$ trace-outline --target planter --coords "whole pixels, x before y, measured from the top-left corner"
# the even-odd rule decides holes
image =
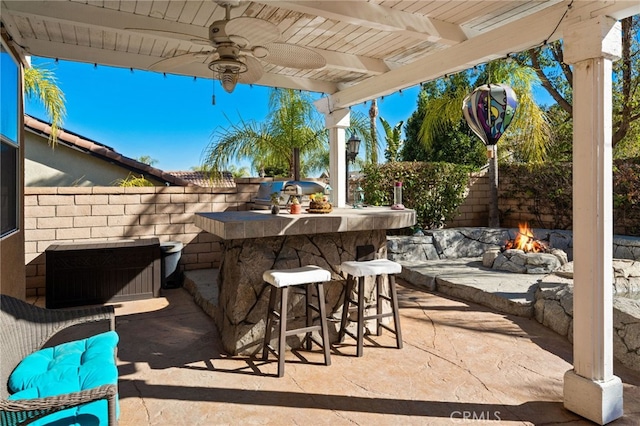
[[[289,208],[289,212],[292,214],[300,214],[302,210],[300,204],[291,204]]]

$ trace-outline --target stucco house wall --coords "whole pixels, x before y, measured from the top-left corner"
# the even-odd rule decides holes
[[[105,161],[89,154],[61,143],[53,147],[49,145],[46,138],[30,131],[26,131],[24,140],[25,152],[25,187],[69,187],[76,186],[80,187],[97,186],[118,186],[115,182],[119,179],[125,179],[131,173],[139,178],[139,175],[119,165]],[[155,185],[163,185],[163,183],[148,175],[144,176]]]

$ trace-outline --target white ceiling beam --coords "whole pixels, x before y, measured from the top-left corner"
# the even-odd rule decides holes
[[[486,33],[481,34],[467,41],[435,53],[412,63],[379,76],[373,77],[328,96],[331,110],[348,107],[441,77],[447,74],[452,74],[501,57],[505,57],[507,53],[519,52],[541,44],[546,40],[551,41],[561,38],[563,29],[579,21],[586,20],[598,15],[605,15],[620,18],[632,15],[640,8],[640,2],[623,0],[617,1],[574,2],[572,7],[561,22],[560,21],[568,7],[568,2],[556,3],[545,9]]]
[[[180,34],[208,40],[208,28],[139,15],[80,3],[64,1],[13,1],[4,1],[9,7],[10,13],[26,17],[34,17],[50,21],[84,27],[90,27],[110,31],[125,31],[129,29],[145,29],[151,31],[157,31],[158,36],[164,32],[168,33],[166,38],[172,39],[171,33]],[[137,34],[150,36],[149,33],[142,32]],[[184,41],[184,36],[179,39]]]
[[[318,49],[313,49],[324,57],[326,60],[328,68],[346,71],[357,72],[374,75],[378,75],[387,72],[391,69],[400,66],[400,64],[391,63],[391,67],[383,60],[361,56],[329,51]]]
[[[303,13],[319,16],[336,21],[341,21],[364,27],[385,31],[400,33],[419,40],[453,45],[462,42],[468,38],[460,26],[443,21],[427,17],[396,10],[373,3],[360,1],[270,1],[265,4]]]
[[[161,38],[188,42],[192,39],[208,39],[208,28],[186,24],[132,14],[104,8],[100,8],[85,4],[72,2],[32,1],[8,1],[12,14],[28,17],[35,17],[66,24],[93,28],[121,33],[125,32],[144,37]],[[328,68],[372,75],[377,75],[389,71],[390,67],[383,60],[318,49],[313,49],[326,58]],[[42,52],[34,51],[32,47],[25,43],[20,43],[29,47],[33,55],[47,56],[46,50]],[[201,43],[196,45],[202,47]]]
[[[153,63],[157,62],[157,58],[153,57],[89,47],[29,39],[24,40],[34,51],[45,52],[53,46],[53,50],[57,53],[56,59],[68,60],[85,63],[92,63],[123,68],[131,68],[146,71]],[[333,93],[337,91],[337,86],[331,83],[288,76],[264,73],[262,78],[254,84],[258,85],[303,90],[321,93]],[[154,72],[212,79],[212,73],[204,63],[191,63],[168,70],[160,69]],[[51,57],[51,55],[44,53],[36,56]]]

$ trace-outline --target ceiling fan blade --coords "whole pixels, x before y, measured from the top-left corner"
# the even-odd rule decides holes
[[[270,53],[261,60],[278,66],[301,69],[318,69],[326,66],[326,61],[324,57],[318,53],[310,49],[292,44],[286,43],[270,43],[265,46]]]
[[[239,82],[247,84],[251,84],[257,82],[263,75],[263,67],[261,63],[256,59],[250,56],[243,56],[244,61],[247,66],[247,71],[239,75]]]
[[[166,38],[178,39],[191,42],[195,44],[207,45],[211,44],[210,39],[183,33],[171,31],[142,28],[125,28],[125,30],[138,32],[145,33],[151,35],[155,35],[160,36]]]
[[[229,37],[235,36],[239,36],[247,40],[250,46],[263,45],[274,42],[280,38],[280,32],[276,25],[263,19],[247,17],[238,17],[227,22],[224,29],[226,33]]]
[[[195,62],[199,60],[203,60],[215,52],[211,51],[208,52],[195,52],[187,53],[168,58],[163,59],[149,66],[148,70],[155,71],[164,71],[173,69],[189,63]]]

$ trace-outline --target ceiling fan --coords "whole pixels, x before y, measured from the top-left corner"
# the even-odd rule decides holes
[[[251,84],[258,81],[263,76],[263,62],[289,68],[308,69],[318,69],[327,65],[324,57],[313,50],[292,44],[277,42],[281,35],[277,26],[268,21],[259,18],[249,17],[231,18],[231,10],[234,5],[230,2],[218,3],[225,7],[225,19],[213,22],[209,28],[209,39],[197,38],[190,35],[159,30],[135,29],[153,33],[169,33],[197,44],[206,44],[211,46],[212,50],[187,53],[158,61],[150,66],[150,70],[166,70],[197,61],[206,61],[215,78],[219,79],[225,91],[231,93],[238,82]]]

